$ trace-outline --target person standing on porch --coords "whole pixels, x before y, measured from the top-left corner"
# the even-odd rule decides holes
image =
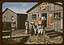
[[[34,31],[35,36],[37,33],[37,27],[38,23],[37,20],[34,20],[34,27],[33,25]]]
[[[44,30],[46,26],[46,18],[44,17],[42,17],[42,23],[41,23],[43,27]]]
[[[28,21],[25,21],[25,26],[26,32],[24,33],[28,34],[28,30],[29,24],[28,26]]]
[[[38,34],[42,33],[41,34],[42,36],[43,30],[42,23],[42,19],[40,17],[38,20],[37,30],[38,28]]]

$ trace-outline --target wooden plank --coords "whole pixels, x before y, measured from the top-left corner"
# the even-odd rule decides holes
[[[18,38],[25,37],[29,37],[29,35],[14,35],[16,36],[12,35],[11,38]],[[10,38],[10,36],[2,36],[2,38]]]

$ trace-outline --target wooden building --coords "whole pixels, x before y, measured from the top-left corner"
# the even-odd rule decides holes
[[[25,29],[25,22],[27,18],[27,14],[24,14],[20,13],[21,14],[16,13],[10,9],[6,8],[8,9],[5,9],[4,13],[3,11],[2,20],[4,28],[11,29],[12,17],[14,18],[14,23],[16,27],[16,29]]]
[[[14,22],[17,29],[17,14],[11,10],[7,8],[6,8],[4,12],[3,11],[2,20],[4,28],[5,28],[9,29],[6,27],[9,27],[11,29],[12,17],[14,18]],[[9,23],[9,24],[8,25],[8,23]],[[7,24],[7,25],[6,26],[6,24]],[[4,25],[5,25],[5,26],[4,27]]]
[[[58,28],[59,29],[63,29],[63,7],[57,4],[45,2],[41,2],[43,3],[39,3],[37,4],[27,11],[28,15],[27,21],[28,20],[30,22],[34,19],[38,19],[40,16],[42,19],[43,15],[46,19],[47,20],[45,24],[46,24],[46,28],[53,29]],[[31,28],[31,24],[29,24],[30,29],[29,27],[30,30]],[[57,19],[57,20],[56,21],[56,19]]]

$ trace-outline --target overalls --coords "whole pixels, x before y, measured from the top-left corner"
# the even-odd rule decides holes
[[[37,27],[38,31],[38,35],[40,32],[42,35],[43,31],[43,26],[40,24],[39,23]]]
[[[34,32],[36,35],[37,29],[37,25],[33,25]]]

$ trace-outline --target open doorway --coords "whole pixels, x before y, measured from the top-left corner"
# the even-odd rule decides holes
[[[17,23],[18,29],[25,29],[25,22],[27,18],[27,14],[18,14],[17,17]]]
[[[46,22],[45,22],[44,26],[47,27],[47,13],[42,13],[41,17],[45,17]]]

